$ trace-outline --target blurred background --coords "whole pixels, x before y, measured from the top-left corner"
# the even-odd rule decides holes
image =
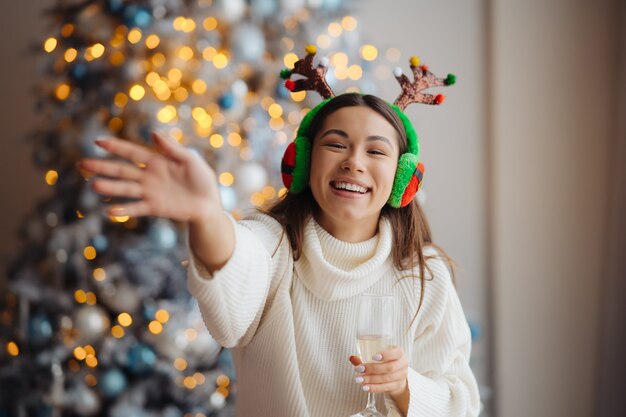
[[[25,409],[28,415],[55,415],[61,407],[53,386],[74,396],[70,409],[75,415],[99,415],[109,402],[112,415],[147,415],[132,407],[151,398],[116,400],[125,388],[143,384],[146,370],[168,357],[173,381],[185,389],[160,415],[229,415],[229,357],[205,339],[201,355],[190,341],[197,318],[179,290],[176,265],[185,255],[178,250],[175,226],[163,222],[137,223],[112,218],[118,226],[103,233],[102,219],[53,235],[40,230],[68,222],[66,210],[50,202],[57,198],[80,205],[73,222],[97,208],[89,196],[75,195],[79,183],[61,187],[64,172],[49,169],[51,162],[69,165],[77,152],[94,153],[93,139],[108,129],[141,142],[149,125],[142,112],[158,114],[155,126],[200,151],[222,174],[223,197],[238,215],[278,193],[277,160],[297,125],[299,109],[316,104],[318,97],[292,98],[287,90],[266,86],[289,61],[289,52],[303,57],[305,44],[312,43],[336,65],[355,72],[334,73],[335,92],[354,87],[393,100],[400,91],[391,71],[398,66],[410,74],[408,58],[416,54],[437,76],[457,75],[457,85],[440,90],[447,96],[443,107],[411,106],[407,111],[420,137],[426,172],[421,197],[437,241],[458,263],[457,287],[474,337],[472,365],[481,386],[485,416],[613,417],[626,415],[621,395],[626,385],[626,299],[626,4],[619,0],[478,1],[245,1],[256,15],[246,21],[238,1],[208,1],[98,2],[34,0],[4,3],[1,24],[2,139],[0,143],[0,271],[2,323],[1,381],[21,381],[39,396],[46,395],[53,407]],[[195,79],[207,81],[192,88],[198,100],[214,100],[203,104],[214,125],[204,132],[190,98],[163,97],[153,103],[140,100],[147,93],[132,89],[135,79],[147,89],[146,67],[129,65],[131,56],[188,42],[185,21],[174,22],[176,13],[198,21],[211,36],[194,42],[211,69],[189,67]],[[81,20],[97,36],[103,29],[130,41],[133,27],[139,27],[142,50],[130,48],[119,65],[126,94],[116,95],[119,85],[76,65],[58,68],[49,57],[78,37],[64,23]],[[54,277],[73,251],[59,252],[65,241],[93,248],[109,281],[116,271],[145,258],[162,260],[146,269],[131,269],[134,279],[117,278],[113,287],[96,286],[92,293],[81,279],[89,260],[87,253],[73,266],[70,282],[17,287],[8,275],[33,281],[38,274]],[[144,322],[149,330],[124,346],[127,356],[120,358],[98,344],[98,366],[85,361],[103,335],[79,336],[81,323],[97,322],[117,340],[130,340],[131,327],[123,313],[136,309],[135,323]],[[35,387],[12,374],[11,359],[20,355],[47,367],[46,387]],[[69,350],[76,369],[66,369],[58,362],[68,354],[50,348],[55,333],[59,333],[84,351]],[[115,303],[130,281],[153,304],[137,306],[133,299]],[[107,100],[118,108],[101,128],[98,106]],[[268,50],[279,59],[266,73],[254,66]],[[140,249],[120,267],[111,248]],[[189,392],[211,379],[210,397],[189,399]],[[168,328],[187,337],[182,347],[163,340]],[[106,14],[126,19],[123,34],[100,16]],[[9,334],[17,327],[33,347],[23,347]],[[263,178],[257,186],[238,187],[237,178]],[[155,274],[163,277],[158,292],[145,283]],[[107,9],[83,11],[86,3],[107,3]],[[162,312],[187,317],[188,324],[171,321]],[[205,401],[211,405],[208,410],[182,408]],[[159,33],[157,45],[148,47],[148,32]],[[150,4],[147,16],[141,9],[127,10],[131,4]],[[101,312],[88,299],[96,296],[107,307]],[[280,15],[283,33],[268,24]],[[72,371],[81,377],[80,384],[68,385]],[[230,42],[227,52],[216,48],[223,38]],[[99,92],[95,95],[71,96],[75,90]],[[187,134],[185,112],[196,126]],[[96,385],[102,391],[95,397],[84,393]],[[52,261],[40,255],[54,245]],[[201,13],[206,6],[208,15],[183,14],[187,9]],[[73,81],[59,90],[67,73]],[[69,123],[57,114],[73,113]],[[212,90],[220,81],[230,88]],[[58,324],[49,309],[60,312]],[[164,109],[171,100],[178,107]],[[33,263],[46,263],[33,270]]]

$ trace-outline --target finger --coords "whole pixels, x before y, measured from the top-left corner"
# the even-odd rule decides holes
[[[374,362],[370,363],[366,363],[364,366],[365,369],[363,373],[371,375],[375,375],[391,373],[399,370],[408,365],[406,360],[403,358],[397,360],[385,362],[377,363]]]
[[[377,384],[363,385],[362,390],[367,392],[376,393],[382,393],[399,391],[402,387],[403,381],[395,381],[393,382],[385,383],[381,384]]]
[[[373,360],[385,362],[388,361],[397,360],[401,358],[404,354],[402,348],[398,346],[393,346],[392,348],[376,353],[372,359]]]
[[[158,148],[163,154],[180,162],[184,161],[188,156],[188,150],[184,146],[177,142],[171,139],[161,135],[155,132],[152,132],[151,136]]]
[[[150,206],[144,201],[139,201],[137,202],[129,203],[127,204],[114,206],[107,209],[107,214],[111,216],[129,216],[136,217],[152,215],[150,210]]]
[[[122,162],[97,159],[84,159],[79,162],[79,168],[95,174],[116,178],[137,181],[141,178],[142,173],[140,169],[130,164]]]
[[[350,361],[352,365],[357,366],[362,364],[360,357],[353,355],[351,357],[350,355],[349,361]]]
[[[387,374],[374,375],[364,374],[360,374],[355,377],[355,382],[360,385],[383,384],[391,382],[399,382],[403,380],[407,377],[407,369],[400,369],[400,370]]]
[[[96,144],[111,153],[117,155],[134,162],[144,164],[149,160],[153,152],[146,148],[137,144],[129,142],[129,141],[116,138],[105,138],[103,139],[99,139],[95,141]]]
[[[93,190],[100,194],[108,196],[135,198],[141,198],[143,195],[142,186],[136,182],[119,180],[95,179],[92,183]]]

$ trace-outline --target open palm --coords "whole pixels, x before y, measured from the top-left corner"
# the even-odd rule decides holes
[[[90,158],[81,160],[78,165],[83,170],[107,177],[94,179],[92,183],[93,189],[102,195],[132,198],[136,201],[109,207],[109,213],[116,215],[143,216],[156,216],[181,221],[189,221],[200,219],[209,213],[222,210],[214,171],[200,156],[174,141],[153,133],[152,138],[156,146],[156,151],[121,139],[113,138],[98,140],[97,144],[112,154],[119,156],[130,162]]]

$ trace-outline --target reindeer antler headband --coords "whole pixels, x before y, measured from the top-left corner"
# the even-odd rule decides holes
[[[419,58],[412,56],[410,60],[410,66],[414,76],[414,82],[410,81],[400,68],[394,69],[394,74],[402,89],[401,93],[390,106],[402,120],[407,137],[408,152],[400,156],[392,190],[388,203],[394,207],[403,207],[409,204],[422,182],[424,167],[419,160],[419,142],[413,126],[403,111],[410,103],[419,103],[435,105],[442,104],[445,98],[442,94],[434,95],[422,92],[430,87],[454,85],[457,77],[449,73],[446,78],[439,78],[430,72],[428,66],[419,64]],[[310,143],[308,133],[311,122],[320,109],[328,103],[335,95],[325,79],[328,68],[328,59],[322,58],[316,68],[313,63],[316,53],[316,47],[309,44],[306,48],[307,55],[295,63],[293,69],[283,69],[280,77],[286,79],[285,85],[288,90],[295,92],[310,90],[316,91],[325,99],[305,115],[299,127],[296,140],[286,149],[281,168],[283,181],[289,192],[297,194],[307,187],[310,161]],[[302,79],[290,80],[292,73],[306,77]]]

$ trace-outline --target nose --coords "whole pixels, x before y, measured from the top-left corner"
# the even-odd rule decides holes
[[[348,154],[345,159],[342,163],[341,168],[344,170],[352,172],[364,172],[365,168],[363,163],[362,158],[359,152],[353,151]]]

